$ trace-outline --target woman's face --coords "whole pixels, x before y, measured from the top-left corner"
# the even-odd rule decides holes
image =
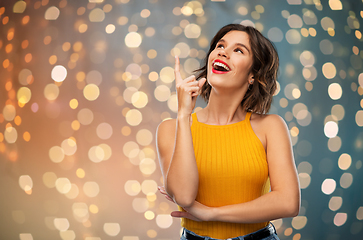
[[[210,85],[214,88],[220,88],[239,89],[248,87],[249,81],[253,81],[253,75],[250,70],[253,63],[253,57],[250,45],[249,36],[246,32],[240,31],[230,31],[220,39],[215,48],[209,55],[207,68],[207,79]]]

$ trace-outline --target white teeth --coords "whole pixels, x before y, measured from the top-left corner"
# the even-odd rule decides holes
[[[230,71],[230,68],[224,64],[220,62],[214,62],[213,66],[218,66],[223,68],[227,70],[228,71]]]

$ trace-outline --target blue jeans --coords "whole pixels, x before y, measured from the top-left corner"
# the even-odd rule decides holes
[[[204,240],[217,240],[217,239],[209,237],[204,236],[200,236],[193,232],[184,228],[183,231],[185,231],[195,236],[202,237],[204,237]],[[260,239],[257,240],[280,240],[277,235],[278,234],[274,233],[273,234],[267,237]],[[247,235],[236,237],[231,239],[237,239],[242,240],[247,236],[250,234],[247,234]],[[186,239],[183,235],[183,233],[180,239],[181,240],[186,240]],[[270,224],[273,226],[271,222]],[[260,231],[259,229],[258,231]]]

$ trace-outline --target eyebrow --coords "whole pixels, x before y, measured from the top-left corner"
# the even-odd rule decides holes
[[[236,43],[236,45],[237,45],[244,48],[250,53],[249,47],[248,49],[247,46],[241,43]],[[223,39],[220,39],[217,43],[217,44],[221,42],[225,43],[227,42]]]

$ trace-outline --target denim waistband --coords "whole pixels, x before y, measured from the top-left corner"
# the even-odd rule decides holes
[[[269,229],[273,231],[274,232],[270,235],[275,234],[276,234],[276,231],[274,225],[271,223],[269,223],[269,225],[263,228],[251,233],[245,235],[232,238],[223,239],[219,239],[213,238],[206,236],[202,236],[198,235],[195,233],[189,230],[184,228],[183,231],[184,231],[190,234],[203,239],[206,240],[239,240],[250,239],[252,234],[253,235],[257,234],[260,232],[261,232],[265,231]],[[253,237],[252,239],[254,239]]]

